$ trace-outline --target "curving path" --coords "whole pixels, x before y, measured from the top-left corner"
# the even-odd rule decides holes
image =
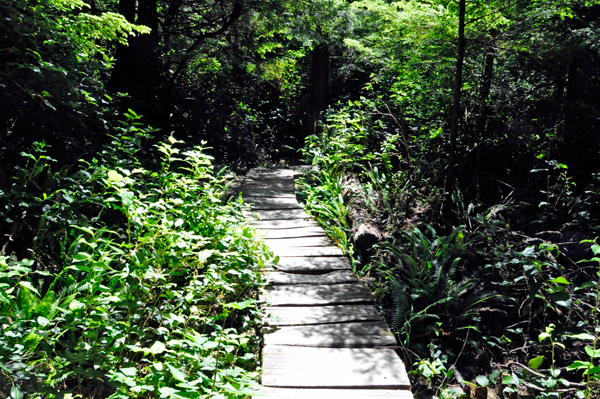
[[[262,383],[264,387],[255,398],[298,399],[373,398],[392,398],[413,399],[404,365],[394,350],[397,342],[388,327],[376,311],[371,294],[351,272],[351,265],[342,253],[296,201],[294,178],[299,172],[291,169],[271,169],[255,168],[248,173],[241,187],[244,200],[253,204],[253,212],[261,218],[253,224],[265,234],[265,241],[280,259],[278,264],[265,271],[270,286],[261,293],[263,308],[264,342]]]

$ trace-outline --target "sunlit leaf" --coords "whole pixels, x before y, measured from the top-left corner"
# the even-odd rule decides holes
[[[544,358],[544,356],[539,356],[529,360],[529,362],[528,362],[530,367],[535,370],[539,368],[543,362]]]

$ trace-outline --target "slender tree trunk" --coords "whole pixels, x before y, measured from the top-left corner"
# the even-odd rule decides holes
[[[486,55],[484,66],[484,70],[480,94],[480,114],[477,121],[476,130],[476,138],[478,140],[484,136],[487,120],[489,113],[489,106],[488,102],[493,76],[493,72],[495,57],[496,56],[491,52]]]
[[[111,76],[106,86],[109,91],[116,92],[121,91],[124,85],[123,83],[127,77],[127,67],[131,62],[131,56],[129,46],[117,43],[115,56],[116,62],[111,73]],[[129,23],[135,23],[136,8],[136,0],[120,0],[119,2],[118,11]]]
[[[474,139],[477,143],[474,178],[475,192],[475,198],[480,198],[479,181],[480,158],[482,147],[482,143],[486,134],[486,128],[489,112],[489,94],[490,94],[493,77],[493,71],[495,56],[493,52],[487,52],[484,63],[484,71],[479,98],[480,104],[480,114],[476,122],[475,137]]]
[[[313,134],[314,124],[318,119],[319,115],[329,104],[331,95],[330,82],[330,53],[328,44],[322,44],[313,49],[312,62],[311,81],[310,114],[312,124],[309,128]]]
[[[116,62],[106,89],[115,92],[125,92],[129,94],[130,98],[127,105],[136,111],[150,118],[153,124],[160,123],[163,116],[162,108],[158,99],[158,88],[162,82],[162,67],[160,61],[158,23],[158,8],[157,0],[137,0],[137,9],[135,0],[120,0],[119,11],[128,21],[147,26],[152,29],[150,33],[128,38],[129,46],[120,45],[117,47]]]
[[[455,176],[455,155],[459,121],[463,69],[465,52],[466,47],[465,32],[466,0],[459,0],[459,34],[457,52],[457,58],[453,101],[453,108],[451,126],[451,131],[449,153],[449,158],[447,180],[449,191],[453,188]]]

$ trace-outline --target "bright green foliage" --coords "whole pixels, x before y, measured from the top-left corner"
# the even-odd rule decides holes
[[[348,206],[343,196],[344,188],[342,180],[342,175],[332,173],[326,170],[319,170],[305,174],[299,181],[299,184],[302,189],[301,197],[306,207],[307,212],[316,219],[339,247],[353,260],[352,254],[354,253],[353,247],[349,240],[348,236],[350,228],[348,217]]]
[[[254,334],[258,313],[253,296],[261,282],[258,268],[271,255],[242,217],[242,201],[222,202],[224,177],[213,172],[210,158],[202,146],[183,151],[176,147],[180,142],[172,138],[155,146],[161,164],[146,165],[137,160],[140,140],[147,133],[133,125],[138,117],[131,113],[123,128],[130,136],[121,134],[96,158],[85,164],[74,174],[61,179],[61,188],[36,199],[42,209],[40,231],[32,258],[20,260],[7,256],[0,257],[0,321],[3,330],[0,339],[1,386],[14,397],[21,392],[31,397],[64,397],[69,394],[113,398],[154,397],[169,398],[246,397],[257,381],[258,339]],[[35,175],[47,161],[38,151],[27,155],[32,161],[17,180],[22,187],[38,183]],[[46,233],[54,233],[61,242],[46,240]],[[11,206],[26,210],[29,204],[22,201]],[[48,170],[48,177],[61,178]]]

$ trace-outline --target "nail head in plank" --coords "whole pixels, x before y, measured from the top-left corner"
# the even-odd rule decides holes
[[[281,271],[293,272],[300,273],[323,272],[337,270],[351,270],[352,268],[350,263],[346,257],[336,257],[280,257],[279,263],[273,266],[274,269]]]
[[[269,287],[261,291],[261,300],[272,306],[302,306],[325,305],[343,304],[352,303],[372,303],[373,299],[369,291],[361,284],[317,285],[301,284],[303,285],[282,285]]]
[[[258,396],[253,396],[253,399],[363,399],[367,398],[372,399],[414,399],[410,390],[385,390],[371,389],[367,390],[355,389],[320,389],[286,388],[281,388],[261,387],[257,392]]]
[[[350,270],[339,270],[323,274],[297,274],[277,271],[267,272],[266,277],[267,282],[274,285],[282,285],[289,284],[287,285],[302,284],[333,284],[358,283],[358,280]]]
[[[263,324],[271,326],[302,325],[320,324],[329,323],[363,321],[373,321],[382,319],[373,305],[334,305],[332,306],[280,307],[265,307],[262,311]]]
[[[410,383],[404,365],[393,349],[353,348],[319,348],[266,345],[263,351],[263,369],[262,382],[264,386],[290,388],[296,387],[315,388],[351,388],[410,389]]]
[[[386,323],[381,320],[376,321],[358,322],[295,326],[273,327],[267,327],[263,328],[264,339],[265,345],[282,345],[306,347],[327,347],[342,348],[373,347],[396,346],[397,342]]]

